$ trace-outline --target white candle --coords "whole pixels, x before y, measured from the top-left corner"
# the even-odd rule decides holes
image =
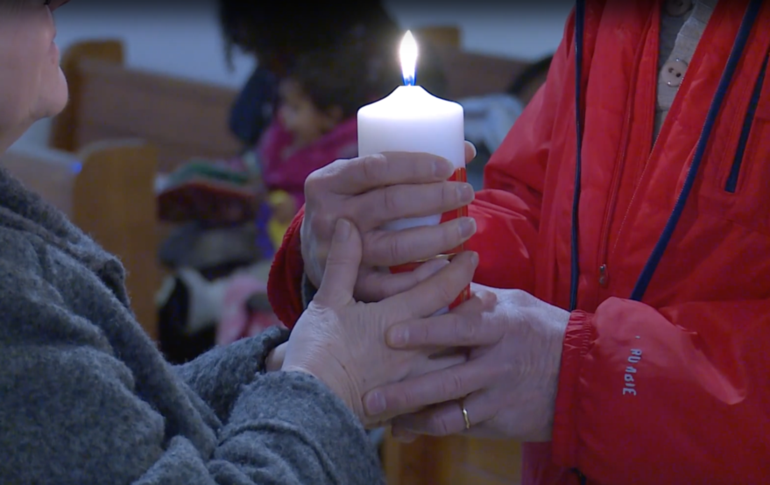
[[[358,113],[358,140],[359,156],[363,156],[390,151],[430,153],[448,159],[456,168],[453,180],[466,182],[464,151],[464,113],[461,105],[431,95],[421,87],[414,85],[417,54],[417,45],[411,32],[407,32],[402,42],[400,52],[404,85],[397,88],[386,98],[361,108]],[[388,230],[400,230],[419,226],[434,225],[467,215],[467,206],[447,213],[417,218],[396,220],[382,226]],[[390,268],[391,273],[412,271],[425,261],[418,261]],[[443,313],[468,299],[471,290],[467,286],[452,304],[437,313]],[[436,257],[450,258],[465,247],[460,246]]]
[[[360,156],[392,151],[429,153],[445,158],[455,165],[459,180],[465,181],[464,138],[464,119],[462,105],[435,97],[421,87],[414,84],[417,53],[417,45],[411,32],[407,32],[402,42],[400,52],[402,69],[405,85],[397,88],[387,97],[379,101],[361,108],[358,113],[358,148]],[[442,214],[394,221],[384,226],[385,229],[396,230],[420,226],[439,224],[442,219]],[[459,211],[454,217],[462,215]]]

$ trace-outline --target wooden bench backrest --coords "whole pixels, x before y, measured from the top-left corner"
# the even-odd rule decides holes
[[[140,142],[125,141],[121,142],[104,142],[88,146],[78,155],[47,149],[13,149],[0,156],[0,163],[29,188],[40,194],[50,203],[64,212],[72,222],[92,237],[108,251],[120,257],[128,272],[127,285],[136,317],[151,337],[157,338],[157,314],[153,297],[160,283],[160,276],[157,266],[157,232],[154,187],[157,153],[151,146]]]
[[[123,46],[119,40],[87,40],[68,49],[63,57],[62,67],[68,79],[71,99],[66,111],[54,119],[50,140],[51,147],[69,151],[75,151],[94,141],[130,138],[139,138],[155,146],[158,151],[158,170],[169,171],[192,157],[227,157],[237,153],[241,146],[228,130],[228,115],[237,92],[231,89],[128,68],[124,64]]]
[[[88,59],[84,59],[79,67],[81,79],[81,96],[77,111],[76,145],[81,146],[97,140],[128,137],[137,137],[147,141],[158,149],[161,171],[166,171],[193,157],[226,157],[236,155],[240,146],[228,129],[228,114],[236,93],[230,89],[188,81],[126,68],[119,64]]]
[[[462,51],[462,33],[460,27],[448,25],[423,26],[415,30],[415,36],[431,41],[435,46],[448,80],[448,96],[453,99],[496,93],[505,92],[517,76],[529,63],[521,60],[498,56]]]
[[[448,97],[452,99],[460,99],[468,97],[505,92],[515,79],[518,74],[530,64],[520,60],[476,53],[460,51],[451,47],[445,46],[437,48],[444,69],[447,74],[448,87]]]

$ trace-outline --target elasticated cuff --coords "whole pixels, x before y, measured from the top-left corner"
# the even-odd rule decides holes
[[[578,445],[577,430],[577,396],[582,363],[593,338],[593,327],[592,323],[593,315],[582,311],[573,311],[570,317],[566,331],[562,349],[562,354],[552,436],[552,452],[555,463],[561,466],[569,468],[576,466]]]

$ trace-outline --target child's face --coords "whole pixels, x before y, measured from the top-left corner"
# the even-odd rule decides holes
[[[285,128],[294,135],[295,143],[301,145],[311,143],[332,129],[337,123],[335,117],[318,109],[304,92],[298,82],[287,79],[281,82],[280,89],[281,102],[279,108],[279,115]]]

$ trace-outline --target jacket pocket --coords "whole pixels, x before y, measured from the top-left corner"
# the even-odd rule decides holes
[[[749,107],[745,117],[736,153],[729,173],[725,185],[725,191],[731,193],[735,193],[746,153],[746,148],[757,114],[758,107],[766,73],[768,62],[768,57],[766,57],[759,77],[755,85]]]
[[[738,228],[749,229],[754,234],[770,237],[770,73],[766,72],[770,63],[766,63],[759,78],[746,88],[752,90],[750,107],[746,111],[731,119],[725,119],[722,130],[729,130],[728,123],[737,123],[739,143],[721,153],[715,153],[711,167],[713,171],[704,173],[698,199],[697,205],[693,204],[694,209],[713,220],[726,220]]]

